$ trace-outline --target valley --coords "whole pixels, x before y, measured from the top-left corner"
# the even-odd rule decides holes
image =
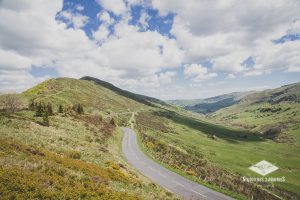
[[[300,164],[299,151],[299,83],[279,89],[260,93],[253,92],[242,97],[234,104],[206,114],[196,114],[154,98],[136,94],[120,89],[106,82],[90,77],[85,77],[79,80],[67,78],[50,79],[18,95],[19,103],[16,111],[3,110],[0,117],[1,159],[1,183],[10,183],[1,185],[2,195],[8,198],[41,198],[46,199],[55,194],[69,198],[94,199],[92,198],[125,199],[176,199],[181,197],[167,191],[164,187],[154,183],[129,164],[122,151],[123,132],[119,127],[130,127],[135,130],[139,146],[146,155],[167,169],[199,184],[236,199],[299,199],[300,184],[299,169]],[[285,177],[286,182],[264,183],[251,183],[243,181],[243,177],[261,177],[247,168],[264,159],[280,168],[266,177]],[[5,101],[6,95],[0,95],[1,102]],[[77,187],[77,193],[72,193],[72,187]],[[28,179],[21,179],[26,172]],[[12,180],[9,176],[18,177]]]

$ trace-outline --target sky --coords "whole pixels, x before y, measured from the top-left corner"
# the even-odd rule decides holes
[[[92,76],[110,82],[123,89],[142,94],[162,99],[185,99],[204,98],[237,91],[262,90],[300,81],[300,0],[253,0],[249,1],[231,0],[162,0],[29,0],[0,0],[0,92],[21,92],[49,78],[64,77],[79,78],[83,76]]]

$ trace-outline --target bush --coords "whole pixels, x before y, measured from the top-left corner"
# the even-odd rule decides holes
[[[43,125],[46,126],[50,126],[49,117],[47,113],[44,113],[43,116]]]
[[[16,94],[6,94],[1,96],[0,101],[1,101],[0,104],[2,108],[5,112],[9,112],[13,113],[14,112],[22,106],[22,101],[20,97]]]
[[[64,111],[64,110],[62,105],[59,105],[58,109],[58,113],[63,113]]]
[[[52,116],[53,114],[52,104],[48,103],[47,106],[47,107],[46,111],[48,116]]]
[[[282,130],[282,128],[277,126],[278,127],[271,127],[266,130],[263,134],[264,137],[269,139],[273,139],[277,138],[280,134]]]
[[[73,109],[74,111],[79,114],[84,114],[84,110],[82,105],[79,103],[75,105],[74,104]]]
[[[36,110],[35,115],[36,117],[40,117],[43,116],[44,112],[45,114],[45,105],[43,103],[39,102],[36,106]]]
[[[114,118],[112,118],[111,117],[110,124],[116,126],[116,123]]]

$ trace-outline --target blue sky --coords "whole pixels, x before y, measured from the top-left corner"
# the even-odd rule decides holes
[[[46,0],[43,4],[36,0],[28,1],[22,0],[14,1],[4,0],[0,5],[0,46],[0,54],[2,58],[0,62],[0,91],[22,91],[48,78],[63,77],[79,78],[87,75],[108,81],[124,89],[162,99],[203,98],[236,91],[259,90],[276,87],[300,81],[300,2],[296,0],[290,0],[286,2],[279,0],[262,2],[257,0],[242,3],[236,0],[220,1],[213,1],[209,2],[200,0],[183,1],[135,0],[72,0],[58,1]]]

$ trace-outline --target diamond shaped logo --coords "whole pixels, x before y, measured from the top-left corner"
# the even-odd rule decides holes
[[[263,176],[264,176],[273,172],[279,169],[279,168],[264,160],[262,161],[261,161],[255,164],[248,168],[251,170]]]

